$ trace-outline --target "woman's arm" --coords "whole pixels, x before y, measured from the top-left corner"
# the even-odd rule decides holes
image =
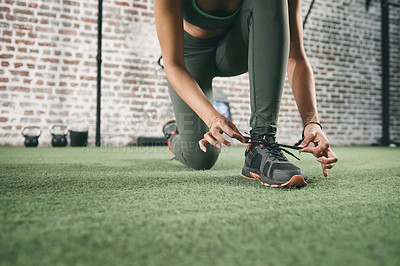
[[[291,86],[296,103],[304,125],[310,121],[315,121],[319,122],[313,72],[304,50],[303,41],[303,34],[301,14],[301,0],[289,0],[290,43],[290,49],[287,69],[288,79]],[[330,148],[330,144],[327,138],[318,125],[311,124],[305,127],[304,134],[305,138],[300,145],[304,147],[301,151],[313,153],[318,159],[322,166],[324,175],[328,176],[328,169],[332,168],[338,160],[337,156],[333,152]]]
[[[292,89],[303,123],[304,124],[310,121],[319,121],[315,91],[313,71],[304,51],[303,40],[303,34],[301,16],[301,0],[289,0],[289,12],[290,34],[290,49],[287,69],[288,79]]]
[[[210,132],[206,133],[204,137],[210,144],[219,147],[218,140],[226,145],[232,144],[226,138],[222,136],[222,131],[231,137],[236,138],[241,141],[246,141],[233,124],[219,113],[208,100],[196,81],[187,70],[184,61],[183,21],[182,4],[182,0],[154,0],[154,7],[155,23],[158,37],[162,53],[164,68],[168,79],[174,89],[184,102],[189,105],[194,112],[203,120],[210,129]],[[205,149],[203,141],[200,145],[203,150]]]
[[[199,116],[208,126],[211,119],[219,114],[212,106],[195,80],[186,69],[184,62],[183,41],[183,28],[182,5],[182,1],[176,0],[154,0],[154,6],[155,24],[163,58],[164,68],[168,79],[174,89],[177,93]]]

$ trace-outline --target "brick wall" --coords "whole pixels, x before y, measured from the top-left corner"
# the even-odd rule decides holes
[[[391,138],[397,142],[400,142],[400,7],[391,7],[390,10],[390,50],[391,54],[390,63],[390,91],[391,97],[390,120],[391,126],[390,130]],[[399,5],[399,1],[392,1],[398,3]]]
[[[22,145],[23,141],[20,131],[23,126],[32,125],[42,126],[44,132],[40,140],[41,146],[49,145],[51,137],[46,128],[53,123],[63,123],[73,126],[89,125],[89,144],[94,145],[96,104],[97,5],[97,1],[59,0],[22,1],[14,0],[0,0],[0,145]],[[320,114],[326,131],[334,144],[372,144],[381,136],[381,91],[380,7],[378,0],[373,3],[369,12],[365,12],[364,0],[341,0],[337,1],[317,1],[309,19],[304,36],[306,50],[315,73]],[[103,10],[102,129],[102,140],[104,145],[127,145],[140,135],[161,136],[160,124],[173,116],[164,73],[157,63],[160,51],[156,37],[151,0],[105,0]],[[392,95],[391,128],[392,139],[400,142],[400,75],[399,10],[392,7],[391,16],[391,91]],[[248,122],[250,114],[247,74],[232,78],[216,78],[213,83],[227,94],[231,104],[233,120],[242,131],[249,131]],[[286,82],[281,108],[278,139],[285,142],[294,142],[300,137],[301,124],[290,89]],[[307,10],[310,0],[303,0],[303,16]]]

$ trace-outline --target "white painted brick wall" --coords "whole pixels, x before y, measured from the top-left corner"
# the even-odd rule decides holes
[[[51,137],[46,128],[53,123],[65,123],[69,125],[89,124],[89,144],[94,145],[96,104],[97,7],[97,0],[33,0],[29,1],[0,0],[0,145],[22,146],[23,140],[20,131],[23,126],[37,125],[45,129],[40,141],[41,146],[50,145]],[[342,0],[338,1],[316,1],[304,33],[305,47],[315,74],[319,111],[325,130],[334,144],[372,144],[381,136],[381,87],[380,6],[378,1],[374,1],[369,12],[365,12],[364,0]],[[161,136],[160,127],[162,122],[172,117],[173,113],[167,90],[164,72],[157,64],[160,51],[154,26],[152,0],[104,0],[103,12],[102,127],[102,141],[104,145],[127,145],[140,135]],[[391,138],[400,142],[400,58],[399,9],[391,8],[391,91],[392,97],[391,120]],[[250,116],[248,79],[245,74],[234,78],[216,78],[213,83],[227,94],[231,104],[233,120],[242,131],[249,131],[248,120]],[[281,107],[278,140],[287,143],[296,141],[300,136],[302,125],[289,87],[286,81]],[[303,0],[303,17],[307,10],[311,0]]]

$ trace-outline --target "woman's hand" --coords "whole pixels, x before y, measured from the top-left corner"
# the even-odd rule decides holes
[[[329,141],[326,136],[318,125],[314,124],[309,124],[311,125],[307,125],[304,131],[304,140],[298,146],[305,147],[299,151],[302,152],[308,152],[313,154],[321,164],[323,171],[324,176],[327,177],[328,175],[328,169],[330,169],[337,163],[338,159],[334,152],[331,150]]]
[[[208,126],[210,131],[204,134],[204,138],[199,141],[199,145],[202,151],[205,152],[207,151],[205,144],[208,143],[220,149],[222,143],[228,146],[232,145],[230,141],[225,138],[221,133],[226,133],[229,137],[234,138],[238,140],[243,143],[247,142],[247,141],[232,122],[227,118],[222,115],[216,115],[211,121]]]

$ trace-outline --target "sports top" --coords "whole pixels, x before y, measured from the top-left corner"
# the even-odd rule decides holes
[[[240,8],[240,6],[233,14],[226,16],[217,16],[209,14],[200,9],[197,5],[195,0],[182,0],[183,10],[183,17],[185,21],[193,25],[204,29],[211,30],[222,28],[226,27],[233,23],[234,19]]]

